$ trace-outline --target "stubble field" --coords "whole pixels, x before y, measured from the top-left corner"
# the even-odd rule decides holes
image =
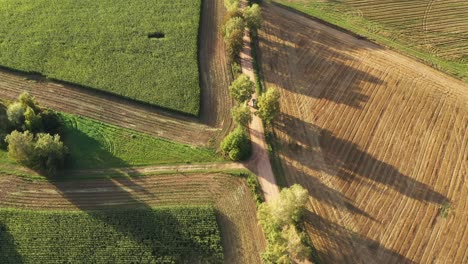
[[[264,5],[264,26],[260,33],[260,43],[262,66],[266,87],[278,87],[282,96],[281,114],[274,126],[276,153],[280,159],[286,184],[300,183],[308,189],[311,195],[306,216],[306,227],[323,263],[430,263],[434,262],[463,263],[468,261],[467,245],[468,189],[466,178],[468,174],[468,85],[454,79],[401,55],[273,5]]]
[[[349,0],[340,1],[326,0],[322,1],[310,0],[276,0],[278,2],[342,27],[358,33],[423,60],[435,67],[450,73],[464,80],[468,80],[468,2],[457,0]]]

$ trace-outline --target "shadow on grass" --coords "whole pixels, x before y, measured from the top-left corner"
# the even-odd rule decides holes
[[[17,250],[17,245],[15,242],[14,238],[10,233],[7,228],[5,224],[0,222],[0,259],[2,263],[14,263],[16,264],[23,263],[23,259],[22,257]]]

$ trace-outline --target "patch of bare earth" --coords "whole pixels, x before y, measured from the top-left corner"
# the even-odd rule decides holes
[[[274,128],[278,150],[287,184],[300,183],[311,192],[306,217],[306,227],[323,263],[467,263],[468,259],[468,122],[468,85],[408,58],[276,6],[263,5],[264,24],[260,34],[262,67],[267,87],[278,87],[282,96],[281,114]]]

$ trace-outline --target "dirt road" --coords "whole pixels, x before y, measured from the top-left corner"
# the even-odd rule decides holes
[[[252,114],[253,116],[252,121],[249,126],[250,135],[252,144],[252,154],[250,159],[248,162],[248,167],[252,169],[257,175],[265,197],[265,201],[270,201],[279,195],[279,189],[276,183],[275,177],[273,173],[267,149],[262,121],[258,116],[254,114],[255,110],[252,107]],[[251,80],[255,82],[255,77],[253,69],[253,60],[251,52],[251,41],[248,30],[246,30],[244,36],[244,47],[241,53],[241,62],[242,72],[250,77]],[[257,95],[255,92],[252,98],[257,99]]]
[[[468,263],[468,184],[468,85],[402,55],[276,6],[264,4],[263,9],[264,22],[260,34],[260,45],[262,68],[267,87],[276,87],[281,93],[281,115],[275,123],[276,145],[287,184],[299,183],[309,190],[310,197],[306,216],[306,228],[323,263]]]

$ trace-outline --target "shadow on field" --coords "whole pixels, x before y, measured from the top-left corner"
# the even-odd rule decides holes
[[[290,92],[335,102],[339,104],[345,104],[357,108],[361,108],[361,104],[367,101],[369,97],[361,92],[361,86],[369,83],[379,85],[384,83],[380,77],[353,67],[359,64],[355,57],[347,55],[346,52],[352,52],[360,50],[377,49],[381,47],[368,43],[361,45],[356,44],[350,45],[339,43],[339,40],[320,29],[312,26],[304,21],[310,21],[282,8],[269,4],[264,4],[263,11],[264,23],[259,35],[260,51],[260,58],[266,79],[275,86]]]
[[[448,198],[435,191],[429,186],[401,173],[396,167],[379,160],[363,150],[355,143],[338,138],[329,131],[282,113],[275,124],[275,128],[287,134],[293,141],[287,143],[283,141],[282,145],[287,147],[289,151],[282,151],[288,160],[295,161],[315,171],[321,171],[345,181],[361,181],[361,177],[383,184],[406,196],[420,201],[441,204],[449,202]],[[323,161],[313,160],[323,156]],[[317,142],[313,142],[311,138],[318,138]]]
[[[373,256],[362,256],[361,262],[368,261],[371,259],[376,263],[395,263],[404,264],[409,263],[413,264],[414,262],[399,254],[382,246],[378,242],[365,237],[351,230],[327,220],[316,214],[309,211],[306,211],[304,215],[304,220],[308,227],[312,228],[316,232],[323,234],[324,237],[326,237],[333,243],[340,246],[340,252],[342,252],[341,259],[341,263],[351,263],[359,257],[361,253],[359,247],[355,247],[352,245],[358,245],[364,248],[370,252]]]
[[[84,181],[52,182],[62,195],[66,199],[79,209],[108,226],[117,231],[121,236],[130,238],[136,245],[132,247],[125,246],[118,244],[96,249],[93,256],[98,256],[110,263],[146,263],[170,261],[177,263],[200,263],[209,262],[216,252],[212,252],[208,241],[198,240],[196,229],[191,229],[181,222],[170,211],[160,210],[156,213],[144,200],[137,198],[157,200],[157,195],[150,193],[142,186],[128,178],[118,178]],[[92,243],[99,245],[101,237],[96,237]]]
[[[1,222],[0,223],[0,259],[2,263],[23,263],[23,259],[21,255],[19,254],[17,250],[17,246],[13,237],[9,232],[5,224]]]

